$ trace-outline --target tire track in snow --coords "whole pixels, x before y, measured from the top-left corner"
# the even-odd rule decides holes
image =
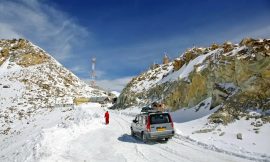
[[[155,150],[154,151],[159,155],[165,159],[171,161],[176,161],[177,162],[183,160],[181,159],[177,160],[179,159],[172,159],[168,157],[171,157],[167,155],[169,154],[165,154],[161,153],[164,152],[164,151],[168,153],[172,153],[170,152],[169,152],[160,148],[158,148],[162,150],[162,152]]]
[[[197,151],[204,152],[202,150],[198,149],[198,146],[184,141],[180,140],[176,139],[178,138],[173,137],[171,141],[179,145],[181,145],[192,149]]]
[[[174,159],[170,159],[168,155],[165,155],[161,152],[165,152],[173,155],[181,160],[185,159],[185,161],[189,161],[192,162],[191,159],[186,156],[183,155],[174,150],[169,148],[170,147],[164,146],[166,147],[161,146],[157,141],[157,145],[152,148],[151,149],[152,152],[155,152],[162,157],[170,161],[175,161]],[[130,122],[126,120],[126,119],[121,116],[121,113],[114,113],[116,117],[117,120],[115,120],[120,126],[122,130],[123,131],[124,126],[121,124],[120,123],[118,120],[119,119],[123,121],[128,124],[128,128],[129,128]],[[138,149],[142,147],[137,144],[136,142],[135,145],[136,153],[139,154],[142,159],[144,159],[148,161],[150,161],[150,159],[146,158],[146,156],[143,152]],[[195,150],[194,148],[190,147],[191,149]],[[156,150],[159,149],[160,151]],[[198,150],[199,152],[199,149],[195,149]],[[156,143],[155,141],[154,143]],[[178,142],[177,144],[179,144]],[[183,145],[182,143],[181,145]]]
[[[237,157],[243,159],[255,161],[264,162],[270,162],[270,156],[265,155],[261,154],[253,154],[249,152],[242,152],[244,153],[252,155],[250,156],[246,155],[237,153],[236,152],[232,152],[225,150],[224,150],[213,145],[209,145],[196,140],[192,139],[189,137],[182,136],[179,134],[175,134],[175,135],[171,141],[179,145],[182,145],[189,148],[193,150],[200,151],[198,152],[204,153],[206,149],[207,150],[209,150],[217,153],[221,153],[227,155]],[[159,146],[161,149],[166,150],[166,149]],[[128,117],[130,115],[124,114],[123,115],[124,115]],[[129,123],[129,122],[124,119],[121,117],[123,120]],[[121,116],[122,115],[120,112],[119,116]],[[204,150],[199,149],[199,148],[203,148]],[[258,157],[253,157],[253,156],[257,156]],[[261,158],[256,158],[259,157]],[[189,144],[191,145],[188,145]],[[182,158],[182,155],[181,156]]]
[[[175,151],[173,150],[167,148],[167,149],[159,145],[158,147],[155,147],[161,149],[164,153],[164,151],[168,153],[172,154],[178,157],[180,157],[181,160],[185,159],[186,160],[190,161],[190,159],[186,157],[182,157],[184,156],[179,154]],[[156,152],[161,156],[166,159],[168,159],[171,161],[175,161],[174,159],[170,159],[168,157],[170,156],[166,155],[165,155],[158,151],[154,149],[151,150]],[[138,153],[145,159],[147,159],[145,155],[140,151],[137,149],[140,147],[137,143],[135,148],[137,152]],[[117,114],[118,118],[125,122],[126,123],[130,124],[130,122],[125,119],[121,116],[121,113]]]
[[[179,154],[181,153],[177,151],[175,147],[174,145],[174,147],[170,145],[168,146],[166,142],[166,145],[162,144],[163,143],[158,143],[157,146],[158,146],[157,148],[161,149],[161,150],[173,155],[177,157],[178,159],[179,157],[179,159],[175,161],[179,161],[180,160],[181,162],[184,158],[185,161],[188,161],[193,162],[189,157],[184,155],[185,154]],[[180,144],[175,142],[177,145],[175,146],[187,146],[181,143]],[[169,146],[173,147],[173,149],[169,147]],[[172,140],[173,139],[169,140],[172,141]],[[192,149],[194,150],[193,147]],[[183,149],[182,147],[181,149]],[[176,160],[174,160],[172,160],[174,161]]]
[[[126,123],[130,123],[128,121],[122,118],[120,114],[116,114],[119,116],[115,117],[114,116],[114,121],[119,125],[122,130],[123,134],[128,133],[125,131],[130,129],[124,129],[125,126],[122,125],[120,121],[117,120],[120,119]],[[134,147],[136,151],[137,156],[138,155],[143,159],[149,161],[148,157],[147,159],[144,153],[139,149],[140,147],[136,142]],[[135,161],[136,161],[139,159],[137,158]],[[139,161],[141,161],[140,159]]]
[[[174,159],[170,159],[168,155],[161,153],[164,152],[169,153],[174,155],[180,158],[180,160],[186,159],[184,160],[190,161],[190,159],[179,154],[177,154],[177,152],[173,150],[167,149],[163,147],[159,144],[158,147],[151,148],[152,153],[153,152],[155,152],[159,155],[165,159],[169,160],[170,161],[178,161]],[[146,160],[149,161],[151,160],[148,158],[147,157],[143,152],[144,151],[140,151],[141,146],[138,145],[140,144],[135,143],[135,146],[136,152],[139,156],[140,155],[141,158]],[[120,115],[122,114],[117,114],[118,119],[119,119],[125,122],[125,123],[130,124],[130,122],[125,119]],[[115,120],[120,126],[123,131],[124,126],[117,120]],[[161,152],[159,151],[155,148],[157,148],[163,152]],[[129,125],[128,126],[129,129]],[[137,159],[136,160],[137,162]]]
[[[213,145],[208,145],[199,141],[197,141],[188,137],[183,136],[179,134],[175,134],[174,138],[180,140],[180,141],[184,141],[198,147],[204,148],[204,149],[213,151],[218,153],[222,153],[228,155],[236,157],[253,161],[264,162],[270,162],[270,157],[265,155],[258,155],[262,158],[259,158],[253,157],[228,151],[217,147]],[[247,152],[245,153],[249,153],[251,152]],[[194,149],[193,147],[192,149]]]
[[[151,161],[147,158],[146,157],[146,156],[143,152],[139,150],[139,145],[137,144],[135,145],[136,153],[141,156],[141,158],[146,160],[149,161]],[[137,162],[137,159],[136,160]]]
[[[118,125],[119,125],[122,130],[122,132],[126,132],[124,131],[124,127],[118,120],[117,121],[115,117],[114,120]]]

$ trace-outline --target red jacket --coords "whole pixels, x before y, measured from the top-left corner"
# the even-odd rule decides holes
[[[109,112],[108,111],[106,112],[104,117],[107,118],[109,118]]]

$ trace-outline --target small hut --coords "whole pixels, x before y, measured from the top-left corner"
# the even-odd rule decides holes
[[[163,59],[163,64],[168,64],[170,62],[169,58],[165,52]]]

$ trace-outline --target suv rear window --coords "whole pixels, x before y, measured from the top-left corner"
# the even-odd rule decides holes
[[[169,114],[153,114],[151,115],[150,116],[150,124],[157,124],[166,123],[170,123],[171,122],[170,119]]]

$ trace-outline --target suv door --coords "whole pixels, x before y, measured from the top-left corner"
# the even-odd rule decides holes
[[[144,125],[145,121],[144,123],[144,117],[142,114],[141,116],[137,116],[139,117],[138,128],[139,133],[142,133],[140,132],[144,131],[145,126]]]
[[[134,120],[135,121],[137,121],[137,122],[133,122],[132,120],[132,128],[134,132],[134,133],[138,133],[138,121],[139,123],[138,118],[138,116],[136,116]]]

